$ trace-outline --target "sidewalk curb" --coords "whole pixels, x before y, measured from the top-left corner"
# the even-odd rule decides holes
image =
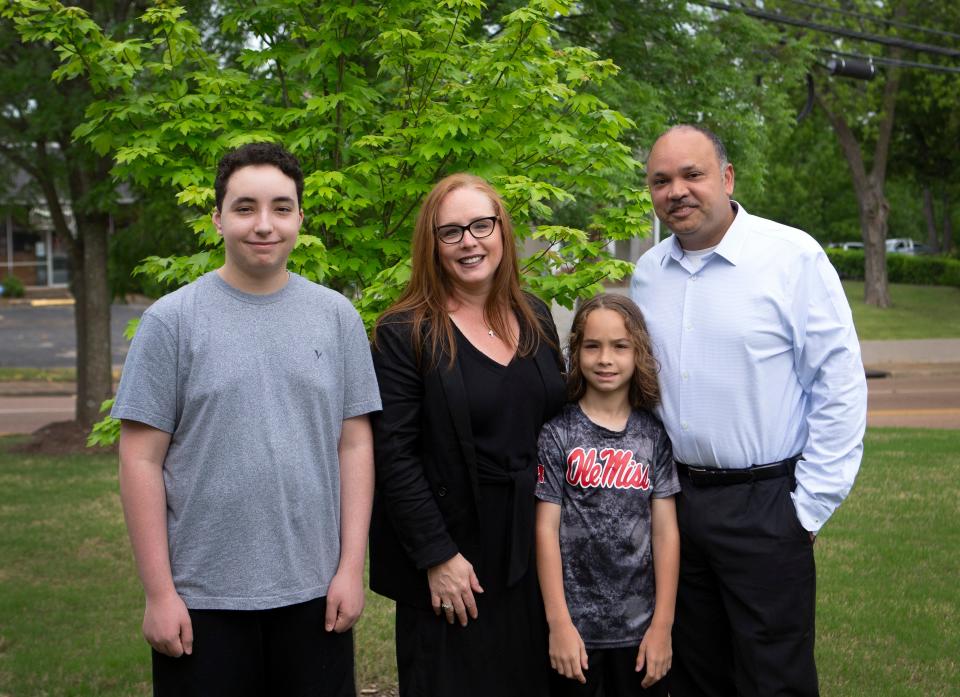
[[[885,362],[864,365],[869,378],[872,373],[882,373],[889,377],[926,376],[949,375],[960,375],[960,362],[917,362],[913,363],[899,362]]]
[[[74,383],[43,383],[24,381],[26,382],[0,382],[0,397],[44,397],[67,396],[76,396],[76,387]]]
[[[75,397],[77,393],[75,382],[16,381],[0,382],[0,397],[56,397],[61,396]],[[113,392],[115,393],[119,383],[115,380],[112,387]]]
[[[917,364],[930,365],[947,365],[960,366],[960,339],[918,339],[916,340],[889,340],[881,341],[865,340],[860,342],[864,364],[873,367],[885,367],[892,364],[909,365]]]

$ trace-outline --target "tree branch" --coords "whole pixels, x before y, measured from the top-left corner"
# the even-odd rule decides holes
[[[872,170],[869,176],[882,188],[885,177],[895,117],[896,100],[900,81],[900,68],[892,66],[887,69],[888,75],[884,88],[882,103],[882,119],[879,125]],[[897,59],[902,52],[896,48],[893,52]]]
[[[815,100],[818,106],[823,110],[837,137],[851,171],[852,181],[857,194],[858,200],[862,200],[867,188],[867,182],[868,178],[859,143],[843,116],[833,111],[819,92],[815,92]]]

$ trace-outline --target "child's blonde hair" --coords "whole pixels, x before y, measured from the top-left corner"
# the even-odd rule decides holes
[[[587,318],[596,309],[607,309],[616,312],[621,316],[634,348],[634,372],[630,381],[629,402],[632,408],[651,410],[660,402],[660,393],[658,379],[659,365],[653,355],[651,341],[641,311],[630,298],[618,294],[600,294],[580,305],[574,317],[568,343],[568,360],[569,370],[567,378],[568,397],[572,401],[577,401],[583,397],[587,386],[579,365],[580,352],[584,338],[583,334]]]

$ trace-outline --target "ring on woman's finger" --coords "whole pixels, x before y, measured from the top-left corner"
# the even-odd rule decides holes
[[[443,603],[442,602],[441,607],[444,611],[452,611],[454,606],[451,604]]]

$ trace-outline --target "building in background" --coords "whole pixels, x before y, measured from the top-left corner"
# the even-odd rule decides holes
[[[0,282],[8,276],[16,276],[25,286],[37,288],[64,287],[69,284],[70,276],[69,252],[65,243],[54,234],[49,211],[30,190],[31,179],[23,172],[14,170],[4,191],[0,193]],[[73,227],[72,217],[67,206],[66,211],[69,224]]]

